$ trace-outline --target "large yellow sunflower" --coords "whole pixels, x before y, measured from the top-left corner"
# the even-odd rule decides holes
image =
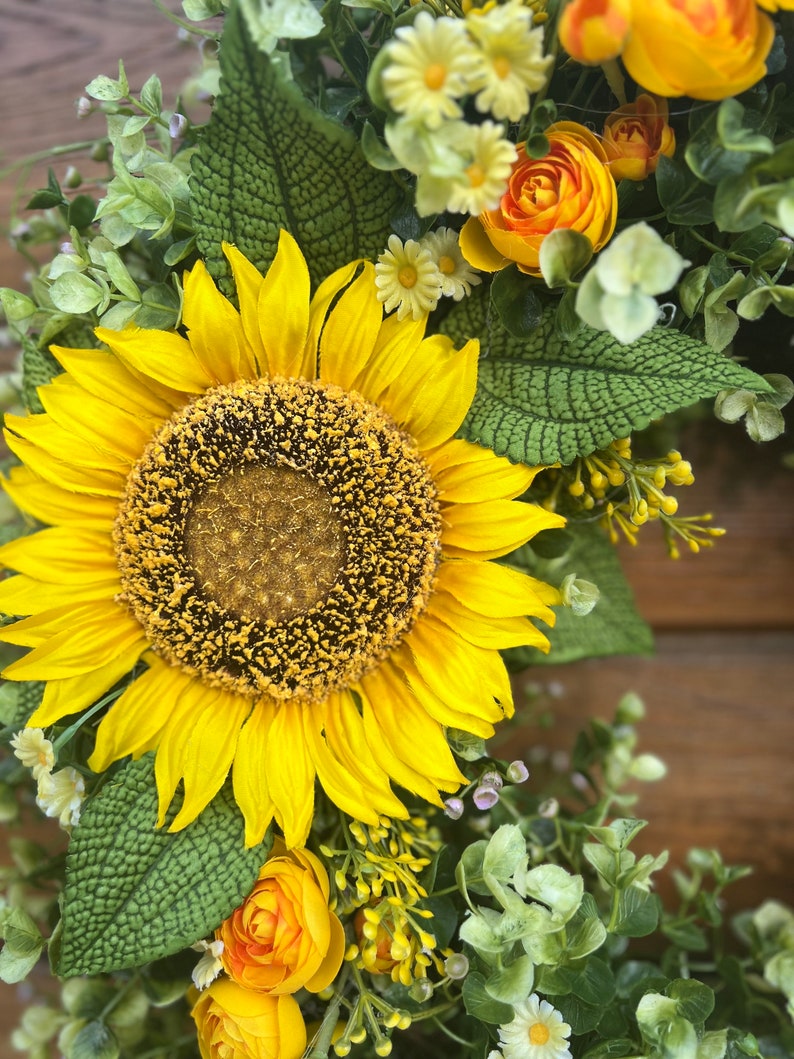
[[[474,396],[478,348],[473,340],[459,350],[444,336],[424,337],[425,323],[383,318],[371,264],[346,266],[324,282],[310,301],[309,272],[295,241],[282,232],[276,257],[264,278],[234,246],[225,248],[236,282],[240,312],[218,292],[202,263],[185,276],[184,336],[156,330],[96,331],[108,349],[53,349],[65,372],[39,391],[45,413],[7,419],[7,443],[22,461],[4,485],[18,506],[49,527],[0,548],[0,562],[19,574],[0,584],[0,610],[25,617],[2,631],[2,640],[32,649],[4,672],[10,679],[47,681],[44,698],[29,724],[45,727],[92,704],[142,660],[147,667],[116,700],[100,723],[90,766],[100,772],[117,759],[154,749],[161,822],[181,780],[185,796],[171,829],[188,825],[217,793],[232,767],[234,795],[245,818],[247,844],[257,843],[274,817],[290,846],[304,843],[312,820],[315,777],[338,807],[364,822],[407,814],[390,781],[436,804],[463,781],[443,733],[450,726],[485,737],[512,708],[510,688],[498,648],[547,642],[527,615],[552,623],[556,589],[492,561],[562,519],[535,506],[515,501],[536,473],[454,436]]]

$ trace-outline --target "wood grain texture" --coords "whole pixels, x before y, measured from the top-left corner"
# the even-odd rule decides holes
[[[679,493],[688,513],[713,510],[715,522],[730,531],[712,551],[671,563],[651,529],[637,549],[621,549],[642,612],[659,633],[655,658],[597,660],[529,674],[521,681],[553,682],[554,727],[543,732],[528,724],[511,728],[502,752],[520,756],[542,742],[552,750],[568,749],[584,717],[610,716],[621,694],[633,688],[647,701],[648,719],[641,727],[642,749],[660,754],[668,763],[669,775],[662,783],[643,787],[637,813],[652,822],[640,838],[646,850],[669,848],[677,865],[690,845],[719,845],[727,861],[754,864],[757,872],[735,889],[735,907],[771,896],[794,901],[794,831],[790,823],[794,778],[791,748],[794,741],[794,615],[791,541],[794,534],[793,478],[775,462],[791,443],[764,450],[743,439],[740,428],[717,427],[688,433],[685,454],[695,462],[696,485]],[[138,88],[153,71],[159,73],[169,99],[195,66],[195,52],[178,40],[176,29],[157,16],[149,0],[0,0],[0,87],[4,105],[0,141],[2,166],[53,145],[102,136],[104,125],[100,115],[78,122],[74,107],[86,83],[99,72],[115,76],[118,59],[123,57],[131,83]],[[17,1023],[18,1007],[48,982],[43,975],[17,989],[0,986],[0,1059],[18,1055],[4,1042],[9,1028]],[[38,163],[20,190],[16,177],[0,183],[0,227],[31,190],[45,182],[47,163]],[[0,241],[0,285],[21,285],[26,266],[4,239]],[[53,163],[61,177],[70,158]],[[169,7],[179,12],[179,0],[169,0]]]

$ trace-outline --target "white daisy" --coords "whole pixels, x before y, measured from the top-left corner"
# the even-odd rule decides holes
[[[85,795],[84,779],[74,768],[68,767],[53,773],[43,772],[38,778],[38,792],[36,800],[38,807],[49,817],[57,817],[61,827],[66,829],[76,826],[79,820],[80,812]]]
[[[419,243],[429,250],[442,278],[441,294],[459,301],[471,293],[471,287],[481,283],[481,278],[477,272],[465,259],[460,251],[457,232],[453,229],[443,227],[425,235]]]
[[[524,1001],[514,1005],[515,1016],[512,1022],[498,1029],[504,1059],[572,1059],[567,1040],[572,1028],[564,1022],[559,1012],[549,1003],[533,993]]]
[[[475,77],[475,87],[480,89],[475,100],[476,108],[483,113],[490,112],[499,120],[519,121],[529,110],[530,92],[536,92],[545,85],[552,57],[543,55],[543,30],[532,26],[532,12],[519,0],[510,0],[506,4],[480,9],[472,9],[466,20],[467,28],[479,47],[479,54]]]
[[[429,250],[414,240],[407,240],[404,245],[397,235],[391,235],[388,241],[388,249],[380,255],[375,266],[375,281],[378,301],[383,302],[386,312],[397,309],[397,319],[401,320],[409,315],[415,320],[436,307],[442,290],[442,276]]]
[[[26,728],[15,734],[10,742],[16,756],[24,766],[32,770],[33,778],[38,780],[42,774],[50,773],[55,763],[55,757],[53,745],[44,735],[43,730],[39,728]]]
[[[460,122],[450,123],[439,132],[457,139],[457,149],[465,160],[462,170],[448,181],[448,190],[445,207],[449,211],[478,215],[485,210],[497,208],[505,191],[517,154],[515,145],[504,138],[502,126],[494,122],[486,121],[476,126]]]
[[[428,12],[420,12],[411,26],[397,28],[394,41],[388,44],[388,63],[382,74],[382,88],[393,109],[423,123],[430,129],[437,129],[445,118],[455,118],[461,116],[461,109],[456,100],[467,94],[470,88],[470,75],[477,53],[461,20],[447,17],[435,18]]]

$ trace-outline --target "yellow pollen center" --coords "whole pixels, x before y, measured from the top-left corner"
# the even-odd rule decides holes
[[[452,275],[455,271],[456,266],[454,259],[447,255],[442,255],[438,261],[438,269],[445,275]]]
[[[284,621],[306,611],[328,595],[342,567],[344,558],[344,536],[327,491],[319,482],[286,466],[251,465],[235,469],[232,473],[208,486],[193,504],[185,526],[185,551],[200,589],[240,619]]]
[[[444,86],[447,76],[447,69],[445,65],[441,63],[432,63],[425,69],[424,78],[425,86],[432,91],[438,91]]]
[[[546,1025],[538,1022],[533,1024],[529,1029],[529,1042],[534,1046],[539,1046],[544,1045],[548,1042],[550,1035],[550,1031]]]
[[[471,186],[475,188],[482,186],[485,181],[487,175],[483,166],[478,163],[472,163],[465,171]]]
[[[509,59],[503,55],[499,55],[494,57],[492,65],[497,77],[503,80],[509,76],[512,70],[512,65]]]
[[[398,271],[398,281],[403,288],[410,289],[414,287],[417,281],[418,277],[416,269],[410,265],[405,265]]]

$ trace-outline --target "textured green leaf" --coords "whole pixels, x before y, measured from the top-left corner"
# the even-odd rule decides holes
[[[608,333],[584,328],[566,343],[555,333],[553,310],[546,311],[539,327],[522,340],[512,336],[491,317],[487,324],[484,298],[471,295],[452,310],[441,326],[457,343],[472,337],[481,338],[483,355],[480,361],[476,396],[460,432],[463,437],[486,446],[516,462],[566,464],[648,425],[652,419],[712,396],[728,386],[738,386],[755,392],[768,393],[768,385],[760,376],[708,348],[705,344],[674,329],[656,327],[630,345],[622,345]]]
[[[225,24],[220,56],[222,90],[194,160],[193,206],[198,248],[211,274],[227,295],[232,292],[230,271],[221,250],[222,239],[236,244],[261,271],[267,267],[275,254],[280,227],[290,231],[302,248],[315,281],[358,257],[373,258],[384,249],[390,230],[389,221],[402,199],[395,179],[368,166],[354,134],[315,109],[293,84],[286,82],[271,61],[252,42],[240,12],[233,5]]]
[[[245,849],[243,821],[228,787],[224,788],[192,824],[178,833],[168,833],[167,825],[178,810],[178,803],[171,807],[164,828],[156,829],[157,805],[153,754],[149,753],[116,773],[84,809],[69,847],[63,914],[63,935],[57,973],[65,976],[90,975],[140,965],[176,952],[206,935],[237,907],[250,891],[270,847],[270,839],[251,849]]]
[[[513,649],[505,653],[511,668],[519,669],[538,664],[559,664],[591,657],[603,657],[620,654],[649,654],[654,649],[651,630],[636,610],[632,592],[623,572],[618,552],[597,524],[572,523],[568,530],[571,543],[569,550],[561,557],[541,560],[528,545],[512,554],[508,562],[556,585],[568,571],[596,584],[600,592],[598,603],[588,615],[576,616],[567,608],[558,608],[556,625],[547,634],[552,646],[548,656],[531,647]]]

